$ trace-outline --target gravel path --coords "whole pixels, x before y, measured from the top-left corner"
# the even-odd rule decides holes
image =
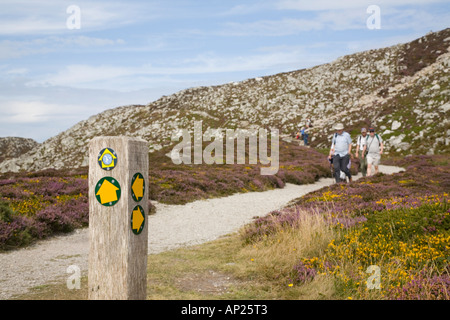
[[[296,186],[288,183],[283,189],[278,189],[262,192],[255,192],[233,195],[228,197],[197,201],[184,205],[169,205],[154,203],[157,209],[155,214],[148,217],[149,235],[149,254],[157,253],[179,247],[198,244],[213,240],[236,231],[244,225],[252,221],[255,216],[263,216],[274,210],[280,209],[290,201],[303,195],[334,183],[332,178],[324,178],[313,184]],[[67,273],[67,268],[71,265],[79,266],[83,276],[87,274],[89,246],[88,239],[88,228],[78,230],[68,235],[60,236],[41,241],[27,248],[0,254],[0,299],[7,299],[17,294],[25,293],[31,288],[37,286],[67,279],[72,273]],[[389,174],[403,170],[402,168],[389,166],[380,166],[380,171]]]

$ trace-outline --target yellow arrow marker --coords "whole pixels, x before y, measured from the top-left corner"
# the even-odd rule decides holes
[[[137,230],[139,230],[144,220],[144,217],[138,207],[135,211],[134,209],[132,213],[133,214],[132,221],[132,229]]]
[[[102,168],[115,167],[114,160],[118,158],[110,151],[110,150],[106,148],[105,150],[100,156],[98,160],[102,162],[101,164]],[[109,155],[111,160],[111,163],[106,164],[104,160],[105,155],[106,156]]]
[[[118,199],[116,191],[120,189],[114,185],[107,180],[104,180],[104,181],[96,194],[97,195],[99,195],[101,200],[100,199],[101,204],[117,201]]]
[[[138,199],[143,197],[144,189],[144,185],[143,187],[144,181],[145,180],[137,176],[132,186],[132,189],[135,196]]]

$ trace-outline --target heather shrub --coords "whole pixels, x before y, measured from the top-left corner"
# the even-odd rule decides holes
[[[83,177],[61,177],[51,170],[51,174],[45,174],[41,176],[34,175],[33,177],[23,176],[0,180],[0,250],[5,250],[27,245],[37,239],[41,239],[60,232],[69,232],[79,227],[88,226],[88,215],[87,180]]]
[[[436,274],[435,271],[429,268],[424,268],[412,279],[407,282],[401,287],[397,287],[390,290],[387,295],[387,299],[398,300],[450,300],[450,277],[448,268],[444,273]]]
[[[304,284],[308,282],[313,280],[317,274],[317,270],[316,269],[304,264],[301,260],[295,265],[293,267],[293,275],[290,282],[293,283],[300,284]]]
[[[0,202],[0,250],[10,249],[13,248],[28,244],[32,241],[33,235],[31,232],[31,221],[25,217],[17,216],[7,203],[3,202]]]
[[[41,223],[46,226],[46,232],[49,234],[61,232],[68,232],[72,231],[76,228],[87,226],[89,221],[88,212],[89,211],[87,198],[84,198],[80,200],[71,199],[62,205],[60,204],[49,206],[38,212],[35,217],[36,222]]]
[[[0,222],[10,223],[12,220],[13,212],[7,203],[0,201]]]

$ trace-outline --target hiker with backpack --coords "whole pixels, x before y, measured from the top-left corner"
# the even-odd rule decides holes
[[[366,139],[366,145],[364,149],[366,153],[367,161],[367,174],[368,176],[372,175],[373,167],[375,167],[375,174],[377,174],[379,170],[378,166],[379,166],[381,156],[383,152],[384,147],[382,138],[376,133],[375,134],[375,130],[372,126],[369,130],[369,134]]]
[[[351,152],[352,146],[352,141],[349,133],[344,131],[344,127],[342,123],[337,123],[334,128],[336,132],[333,136],[332,143],[328,159],[333,162],[334,172],[334,176],[337,184],[338,183],[346,179],[341,180],[340,173],[341,171],[345,173],[345,176],[349,178],[349,182],[353,181],[351,175],[349,168],[350,157],[352,156]]]
[[[357,158],[360,160],[360,167],[363,177],[366,177],[367,173],[367,159],[366,155],[364,151],[364,147],[366,146],[367,133],[367,129],[366,128],[362,128],[361,130],[361,134],[358,136],[357,140],[355,156]]]

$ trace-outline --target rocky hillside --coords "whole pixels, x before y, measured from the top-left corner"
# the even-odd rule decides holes
[[[336,122],[342,122],[355,138],[362,126],[374,125],[386,142],[386,151],[392,154],[422,154],[445,153],[450,152],[450,50],[450,28],[437,32],[431,33],[411,42],[390,47],[362,52],[342,57],[333,62],[306,69],[216,86],[189,88],[145,105],[124,106],[108,110],[79,123],[18,158],[4,161],[0,165],[0,171],[37,170],[48,168],[62,168],[68,166],[86,166],[88,162],[87,148],[89,140],[99,135],[126,135],[140,137],[148,141],[150,150],[157,150],[171,144],[171,135],[182,127],[193,131],[193,122],[203,120],[203,128],[278,128],[287,139],[308,117],[312,119],[314,126],[311,136],[312,146],[321,148],[329,146],[332,133],[332,125]],[[73,154],[81,155],[73,158]]]
[[[15,158],[19,157],[24,154],[37,147],[39,143],[32,139],[17,137],[6,137],[4,138],[0,138],[0,163],[6,160]]]

